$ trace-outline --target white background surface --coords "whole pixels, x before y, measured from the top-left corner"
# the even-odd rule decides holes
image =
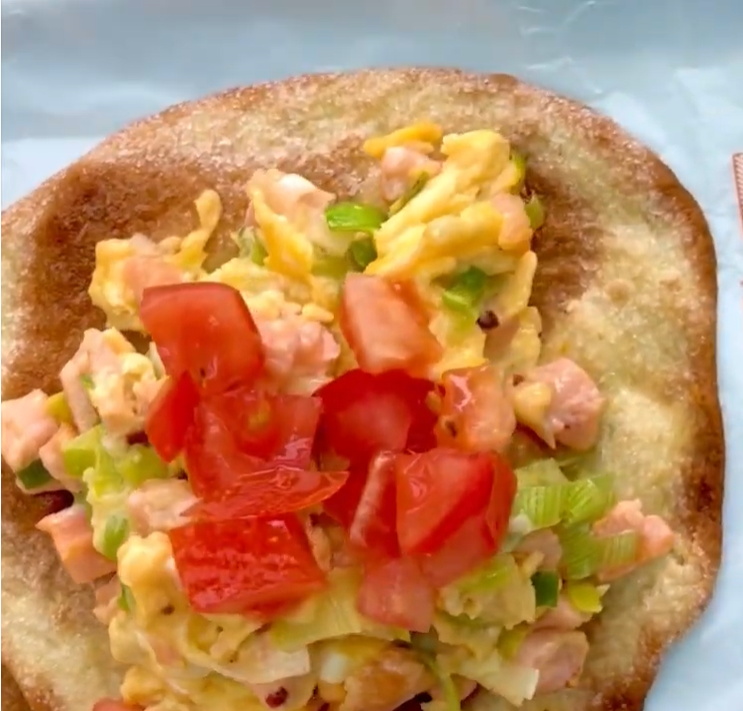
[[[720,380],[728,453],[726,479],[724,561],[716,595],[702,622],[668,656],[646,706],[649,711],[741,711],[743,707],[743,416],[743,294],[743,242],[735,205],[730,163],[733,152],[743,151],[743,3],[739,0],[413,0],[270,0],[4,0],[2,6],[2,202],[3,208],[126,122],[176,102],[227,87],[306,72],[395,64],[446,65],[488,71],[505,71],[583,100],[609,114],[655,149],[699,199],[713,228],[718,256],[720,291]]]

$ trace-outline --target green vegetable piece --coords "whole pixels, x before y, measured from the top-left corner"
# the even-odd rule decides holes
[[[53,479],[40,460],[38,459],[19,471],[16,475],[18,480],[27,491],[32,491],[43,487],[50,483]]]
[[[478,310],[478,305],[484,293],[488,277],[482,270],[476,267],[470,267],[465,271],[455,276],[449,286],[442,294],[442,302],[444,306],[468,315],[473,315],[476,321]]]
[[[100,552],[107,558],[111,560],[116,560],[118,550],[125,541],[129,534],[129,523],[127,519],[122,516],[114,515],[107,519]]]
[[[361,232],[372,233],[380,227],[386,218],[385,213],[376,207],[353,202],[341,202],[327,208],[325,214],[327,225],[332,231],[349,232]]]
[[[518,567],[512,555],[506,554],[497,556],[455,584],[464,593],[470,593],[493,592],[507,585],[519,571]]]
[[[89,468],[95,465],[96,457],[96,453],[100,446],[101,436],[100,426],[96,426],[72,439],[65,443],[62,447],[62,456],[65,469],[68,474],[74,477],[81,478],[84,472]]]
[[[568,486],[563,522],[569,525],[598,519],[608,511],[615,502],[615,497],[613,489],[613,478],[609,475],[600,475],[594,477],[576,480]]]
[[[513,189],[513,193],[519,193],[524,185],[526,173],[526,160],[524,156],[512,150],[511,159],[518,176],[517,181]]]
[[[523,642],[530,632],[530,626],[525,624],[520,624],[509,630],[505,629],[499,634],[497,647],[499,652],[504,659],[513,659],[518,652]]]
[[[535,589],[535,603],[537,607],[556,607],[558,600],[560,585],[560,579],[556,572],[548,571],[537,571],[531,577],[531,582]]]
[[[312,270],[313,275],[321,277],[325,277],[337,280],[342,280],[349,270],[350,266],[348,258],[344,256],[339,257],[330,255],[323,255],[316,258],[313,263]]]
[[[514,511],[515,515],[522,514],[526,516],[535,530],[555,526],[561,521],[566,498],[567,490],[563,483],[543,486],[532,486],[519,489],[514,504]]]
[[[263,266],[268,255],[268,253],[264,245],[256,238],[253,242],[250,252],[250,258],[253,263],[259,266]]]
[[[73,425],[73,417],[65,396],[63,392],[59,392],[50,396],[47,401],[46,406],[46,410],[49,415],[61,424]]]
[[[581,581],[572,581],[565,584],[565,594],[570,603],[580,612],[592,614],[596,614],[602,611],[601,594],[597,586],[593,583]]]
[[[445,705],[446,711],[461,711],[461,707],[458,689],[452,678],[451,674],[444,670],[437,662],[434,656],[429,653],[422,652],[418,655],[422,661],[436,678],[439,683]]]
[[[370,236],[363,239],[352,242],[349,248],[349,254],[354,266],[360,271],[364,271],[368,265],[377,259],[377,251],[373,240]]]
[[[545,213],[543,205],[536,194],[533,194],[525,205],[525,210],[531,226],[532,230],[537,230],[543,225],[545,218]]]
[[[118,601],[118,607],[126,612],[132,612],[135,606],[135,601],[130,589],[130,588],[122,583],[121,586],[121,592]]]
[[[531,463],[515,470],[519,488],[531,486],[547,486],[568,483],[568,480],[563,473],[560,466],[556,460],[552,459],[543,459]]]
[[[598,539],[599,559],[599,567],[603,569],[609,569],[624,566],[635,562],[637,559],[639,543],[639,538],[637,533],[633,531],[628,531],[613,536]]]
[[[86,390],[92,390],[95,386],[93,378],[90,374],[82,374],[79,379],[81,383]]]
[[[170,471],[166,463],[161,460],[153,448],[145,445],[138,444],[130,447],[122,459],[118,461],[116,465],[124,481],[135,489],[146,480],[169,477]]]
[[[114,459],[102,444],[97,447],[94,467],[89,472],[85,479],[94,497],[100,498],[110,493],[115,493],[121,490],[123,483],[123,479],[117,467]]]
[[[563,552],[562,565],[565,580],[578,580],[587,578],[594,574],[601,564],[602,556],[601,545],[588,526],[580,524],[562,529],[558,534]]]

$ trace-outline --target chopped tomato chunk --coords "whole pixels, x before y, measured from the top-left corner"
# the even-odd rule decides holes
[[[325,583],[324,577],[313,556],[302,526],[296,517],[292,515],[270,519],[260,518],[195,523],[169,531],[176,566],[190,603],[195,611],[207,614],[245,614],[258,609],[264,614],[267,609],[293,604],[322,589]]]
[[[485,512],[485,520],[497,547],[499,546],[508,529],[509,521],[517,489],[517,479],[512,469],[502,457],[496,454],[490,454],[493,470],[493,486],[489,501],[488,507]]]
[[[255,381],[264,366],[264,353],[261,338],[249,310],[238,291],[230,286],[214,283],[191,283],[152,287],[144,290],[140,311],[142,322],[157,346],[159,354],[168,373],[173,376],[188,372],[201,391],[208,394],[223,392],[234,386]]]
[[[198,392],[189,374],[185,372],[164,384],[148,410],[145,423],[145,432],[149,441],[162,459],[170,463],[184,447],[188,431],[194,420],[194,412],[198,402]]]
[[[373,563],[366,568],[364,578],[358,594],[357,605],[359,612],[371,619],[383,624],[419,632],[426,632],[430,629],[434,612],[434,591],[422,573],[418,563],[409,558],[399,558],[380,562]]]
[[[307,468],[310,463],[313,444],[322,406],[320,398],[295,395],[269,395],[247,387],[241,387],[211,398],[205,406],[213,411],[224,423],[235,439],[240,450],[248,454],[270,461],[281,460],[299,468]]]
[[[402,552],[410,556],[436,552],[463,524],[471,516],[482,510],[483,502],[489,500],[493,486],[493,462],[487,453],[467,453],[451,449],[437,448],[425,453],[399,456],[396,463],[397,533]]]
[[[256,516],[274,516],[298,511],[319,504],[341,488],[348,477],[348,472],[325,472],[293,468],[284,466],[276,466],[244,475],[227,488],[211,492],[206,500],[198,503],[185,512],[194,519],[203,520],[226,520]]]
[[[350,528],[357,508],[366,484],[368,473],[366,466],[350,466],[349,476],[345,484],[334,494],[323,503],[324,511],[346,529]]]
[[[348,533],[349,543],[356,549],[366,554],[394,557],[399,556],[399,549],[395,527],[395,511],[396,507],[395,488],[396,454],[389,452],[382,452],[373,459]]]
[[[339,320],[342,331],[363,370],[374,373],[397,369],[402,369],[414,375],[424,375],[430,366],[442,358],[443,348],[429,329],[425,312],[408,296],[409,288],[397,287],[381,277],[350,273],[345,280],[342,293]]]
[[[516,427],[516,420],[512,405],[506,395],[501,373],[490,364],[477,367],[453,370],[444,374],[442,381],[444,391],[437,431],[439,443],[445,446],[451,446],[470,451],[503,451],[509,443]]]

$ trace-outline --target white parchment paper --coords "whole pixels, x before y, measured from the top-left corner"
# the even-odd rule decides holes
[[[662,155],[700,202],[714,231],[719,267],[719,371],[727,441],[724,560],[714,601],[698,626],[668,655],[646,706],[649,711],[739,711],[743,708],[743,367],[743,292],[743,236],[734,196],[731,157],[743,148],[743,6],[739,0],[378,0],[368,3],[350,0],[241,0],[4,0],[2,7],[2,202],[3,208],[125,123],[174,103],[231,86],[307,72],[396,64],[446,65],[486,71],[505,71],[580,99],[609,114]]]

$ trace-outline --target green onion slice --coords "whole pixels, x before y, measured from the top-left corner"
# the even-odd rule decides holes
[[[352,242],[349,248],[349,253],[352,263],[358,270],[363,272],[371,263],[377,259],[377,251],[373,240],[370,236],[363,239]]]
[[[537,230],[543,225],[545,218],[545,210],[540,200],[536,194],[533,194],[525,205],[524,207],[531,226],[532,230]]]
[[[535,601],[537,607],[556,607],[558,600],[560,588],[560,579],[557,573],[552,571],[536,571],[530,579],[535,590]]]
[[[326,221],[330,230],[344,232],[363,232],[372,233],[380,227],[386,218],[385,212],[376,207],[353,202],[341,202],[327,208],[325,212]]]
[[[101,553],[107,558],[111,560],[116,560],[118,550],[125,541],[129,533],[129,522],[125,517],[117,515],[112,515],[106,522],[103,538]]]
[[[53,478],[49,473],[40,460],[37,459],[19,471],[16,475],[22,485],[27,491],[31,491],[42,488],[51,482]]]

